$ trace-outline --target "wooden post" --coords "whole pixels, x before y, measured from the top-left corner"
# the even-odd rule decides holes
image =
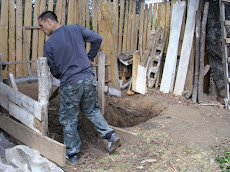
[[[195,103],[197,103],[197,98],[198,84],[199,70],[199,66],[200,50],[200,35],[201,27],[200,29],[201,23],[201,16],[200,11],[197,11],[196,16],[196,27],[195,32],[196,30],[195,34],[196,42],[195,46],[196,44],[195,51],[195,71],[193,87],[192,101]]]
[[[204,61],[205,49],[205,45],[206,29],[207,20],[208,14],[209,4],[210,3],[206,2],[204,8],[202,23],[201,39],[200,44],[200,71],[199,75],[198,92],[198,102],[201,103],[203,102],[203,90],[204,74]]]
[[[120,2],[120,18],[119,29],[119,33],[118,48],[118,53],[121,53],[122,47],[122,38],[123,28],[124,14],[124,0]]]
[[[105,80],[105,53],[103,51],[99,51],[98,54],[98,101],[101,106],[101,111],[103,115],[104,113],[105,101],[104,96]]]
[[[49,99],[49,95],[51,91],[52,83],[51,76],[49,68],[47,64],[47,58],[43,57],[39,57],[37,60],[37,65],[38,83],[38,89],[39,93],[38,98],[39,103],[42,105],[42,124],[41,131],[43,135],[47,135],[48,131],[48,109]]]

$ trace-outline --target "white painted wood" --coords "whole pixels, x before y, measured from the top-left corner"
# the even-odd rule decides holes
[[[105,86],[105,55],[104,51],[99,51],[98,54],[98,101],[101,107],[101,111],[103,115],[104,114],[105,102],[104,92]]]
[[[136,84],[136,89],[135,91],[142,94],[145,94],[146,88],[146,77],[147,69],[144,67],[140,65],[138,65],[137,77]]]
[[[38,129],[34,127],[34,117],[35,119],[34,115],[22,108],[11,102],[9,102],[9,114],[18,120],[31,129],[36,132],[40,134],[42,133],[38,130]]]
[[[179,41],[182,23],[183,15],[184,15],[185,3],[184,1],[177,1],[173,6],[172,17],[170,29],[170,34],[168,47],[165,64],[163,72],[163,74],[160,89],[161,92],[165,93],[169,93],[170,87],[172,83],[173,79],[173,74],[175,70],[175,68],[177,57]]]
[[[7,110],[9,110],[9,101],[10,101],[25,109],[29,112],[33,114],[37,119],[41,121],[41,119],[42,105],[38,102],[31,98],[23,94],[12,89],[12,88],[1,82],[0,83],[0,104]]]
[[[193,45],[193,41],[195,25],[195,17],[197,6],[197,5],[199,2],[199,0],[190,0],[189,3],[188,11],[185,29],[182,47],[180,58],[177,75],[176,77],[176,81],[174,90],[174,94],[177,95],[182,95],[183,92],[187,74],[189,62],[191,51]]]

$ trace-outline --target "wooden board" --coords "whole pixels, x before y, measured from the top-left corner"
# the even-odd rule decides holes
[[[149,4],[148,16],[147,29],[147,38],[151,36],[151,28],[152,14],[152,3]]]
[[[131,33],[132,23],[132,10],[133,6],[132,8],[133,1],[130,1],[129,6],[128,21],[128,25],[127,40],[127,49],[125,50],[130,50],[131,48],[131,35],[132,31]]]
[[[118,0],[113,0],[113,15],[115,28],[114,29],[114,36],[115,42],[114,40],[115,44],[115,52],[117,55],[118,49],[118,21],[119,23],[118,18],[118,11],[119,13],[118,8]]]
[[[143,28],[144,28],[143,24],[144,20],[143,22],[144,18],[144,3],[141,3],[140,16],[139,21],[140,19],[139,32],[139,42],[138,46],[139,44],[138,49],[140,51],[140,55],[142,58],[143,49],[142,45],[143,47]]]
[[[38,33],[39,33],[38,29],[33,29],[32,47],[32,60],[36,60],[38,56]],[[37,19],[40,13],[39,8],[40,10],[40,0],[35,0],[34,9],[34,19]],[[31,64],[32,73],[37,73],[37,71],[36,64],[34,63]],[[33,22],[33,26],[38,26],[38,20],[34,20]]]
[[[123,39],[122,52],[126,51],[127,49],[127,40],[128,26],[128,13],[129,1],[126,1],[126,8],[125,19],[124,28]]]
[[[7,47],[8,43],[8,7],[9,3],[8,5],[8,0],[2,0],[1,5],[1,14],[0,31],[0,51],[2,55],[2,61],[8,61],[8,45]],[[7,73],[8,67],[6,67],[6,68],[3,72],[3,78],[7,77]]]
[[[22,107],[32,114],[34,114],[34,115],[37,119],[41,121],[42,119],[41,115],[42,111],[42,107],[40,103],[25,95],[12,89],[12,88],[1,82],[0,83],[0,102],[1,106],[7,110],[9,110],[9,101],[10,101]]]
[[[105,86],[105,53],[103,51],[99,51],[98,54],[98,101],[101,107],[102,114],[104,114],[105,102],[104,92]]]
[[[133,57],[132,72],[132,90],[135,91],[136,91],[136,86],[137,74],[138,66],[140,62],[140,57],[137,53],[133,53]]]
[[[48,3],[48,9],[49,11],[53,11],[53,0],[49,0]]]
[[[119,27],[119,32],[118,47],[118,53],[121,53],[122,47],[122,38],[123,28],[124,14],[124,1],[120,1],[120,18],[119,22],[120,20]]]
[[[22,41],[22,36],[23,38],[22,33],[22,1],[16,1],[16,7],[17,5],[16,12],[16,29],[17,27],[16,32],[16,61],[22,61],[23,59]],[[20,77],[23,76],[23,65],[21,64],[17,64],[16,67],[16,77]]]
[[[86,29],[87,27],[90,31],[90,20],[89,7],[89,0],[86,0]],[[86,48],[87,54],[89,52],[90,48],[90,43],[86,43]]]
[[[103,18],[100,21],[100,28],[99,32],[100,34],[103,38],[102,46],[102,50],[105,52],[106,56],[109,56],[110,58],[111,70],[111,75],[110,73],[112,83],[112,87],[116,89],[120,90],[120,87],[118,73],[118,69],[117,58],[115,52],[114,41],[114,33],[113,33],[111,28],[114,28],[114,25],[112,17],[110,12],[112,9],[111,5],[108,2],[104,1],[101,4],[101,10]]]
[[[138,37],[139,23],[140,23],[139,19],[139,15],[137,13],[136,17],[135,21],[136,19],[135,24],[135,31],[134,38],[135,36],[134,42],[135,48],[134,49],[136,50],[138,46]]]
[[[15,58],[15,5],[14,0],[10,0],[9,3],[9,61],[13,61],[17,60]],[[13,75],[17,74],[15,72],[15,65],[9,65],[9,73],[10,71]]]
[[[61,20],[60,21],[61,25],[65,25],[66,19],[66,1],[64,1],[66,0],[62,1],[62,9]],[[73,4],[73,6],[74,6],[74,5]]]
[[[37,133],[41,134],[40,130],[39,130],[36,128],[35,127],[36,124],[34,124],[35,120],[35,118],[33,114],[27,111],[23,108],[11,102],[9,102],[9,114],[15,118],[28,127]]]
[[[131,37],[131,48],[132,50],[136,50],[137,49],[137,45],[135,40],[137,35],[136,34],[136,30],[137,26],[136,21],[136,3],[137,2],[133,1],[133,5],[132,9],[133,7],[132,14],[132,22]]]
[[[145,94],[146,90],[146,77],[147,69],[144,67],[140,65],[138,65],[137,74],[136,86],[136,90],[135,91],[142,94]]]
[[[148,18],[148,5],[145,5],[144,16],[144,20],[143,35],[143,53],[146,49],[147,39],[147,32]]]
[[[197,5],[198,2],[199,4],[199,0],[192,0],[194,1],[189,1],[189,5],[188,12],[185,29],[184,36],[181,53],[180,60],[177,73],[175,86],[174,90],[174,94],[177,95],[182,95],[183,91],[184,91],[184,87],[186,79],[186,77],[188,69],[189,59],[190,59],[191,51],[193,43],[194,32],[195,26],[195,17]]]
[[[75,23],[74,18],[75,11],[74,10],[74,5],[75,1],[74,3],[75,0],[69,0],[68,5],[68,11],[67,20],[67,24],[74,24]]]
[[[154,7],[153,16],[152,26],[152,30],[156,30],[157,16],[158,8],[157,7],[157,3],[154,3]]]
[[[38,134],[25,126],[24,125],[17,122],[4,115],[0,115],[0,128],[26,145],[32,148],[37,150],[44,156],[50,160],[58,164],[59,166],[64,167],[66,162],[66,149],[65,145],[62,144],[45,136]]]
[[[96,33],[98,30],[97,23],[98,25],[97,20],[98,22],[97,15],[97,0],[94,0],[92,1],[93,5],[93,14],[92,18],[93,22],[92,25],[93,23],[93,29]]]
[[[26,0],[25,3],[25,13],[24,22],[24,26],[31,26],[32,24],[32,1],[30,0]],[[31,34],[31,30],[29,29],[26,30],[27,46],[25,43],[25,39],[23,42],[23,61],[25,61],[29,60],[29,54],[30,46]],[[23,64],[23,74],[24,76],[28,76],[29,73],[28,68],[28,64]],[[26,53],[27,48],[28,50]],[[23,35],[24,37],[24,32]],[[28,55],[27,53],[28,51]],[[36,19],[37,21],[37,18]]]
[[[38,57],[43,57],[43,49],[45,38],[45,34],[44,32],[39,30],[38,47]],[[40,5],[40,14],[45,11],[46,5],[46,1],[42,0],[41,0]],[[61,12],[60,14],[58,19],[60,20],[61,18]],[[57,1],[59,2],[61,0]],[[62,3],[61,4],[62,6]]]
[[[54,11],[56,14],[59,21],[61,20],[62,10],[62,1],[64,0],[57,0],[56,5],[55,11]]]
[[[179,40],[182,22],[183,17],[184,13],[185,6],[185,2],[179,2],[179,1],[174,4],[173,8],[171,24],[170,28],[171,28],[170,32],[169,43],[167,52],[166,59],[164,67],[162,79],[160,89],[161,92],[165,93],[169,93],[170,88],[173,80],[173,73],[175,72],[177,56]]]

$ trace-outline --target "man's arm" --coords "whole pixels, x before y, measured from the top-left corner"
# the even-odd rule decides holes
[[[50,68],[51,73],[54,77],[58,79],[60,78],[60,74],[57,73],[59,72],[57,72],[55,63],[53,59],[53,54],[51,48],[51,47],[47,42],[44,46],[44,57],[46,57],[48,61],[48,64]]]
[[[83,36],[85,41],[91,43],[91,47],[90,50],[87,55],[88,55],[88,57],[92,62],[96,56],[102,42],[102,37],[97,33],[86,28],[82,26],[80,26],[82,31]]]

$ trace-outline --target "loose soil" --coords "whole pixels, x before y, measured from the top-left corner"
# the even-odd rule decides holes
[[[126,96],[124,91],[121,98],[106,96],[106,102],[105,117],[109,124],[113,126],[119,127],[137,134],[140,138],[138,142],[131,144],[123,143],[114,155],[109,155],[106,150],[106,144],[98,135],[90,123],[81,113],[78,126],[80,135],[82,139],[82,150],[79,155],[80,159],[77,165],[68,164],[62,169],[67,172],[80,171],[95,171],[99,172],[106,171],[222,171],[215,160],[215,157],[222,155],[225,151],[229,151],[230,141],[230,111],[226,109],[213,98],[205,96],[205,103],[218,105],[212,106],[202,106],[191,102],[183,97],[176,97],[170,94],[164,94],[155,89],[149,89],[148,94],[144,95],[136,94],[132,96]],[[50,101],[49,110],[49,137],[63,143],[63,137],[62,126],[58,123],[59,98],[57,97]],[[19,91],[35,99],[36,101],[38,95],[37,84],[19,85]]]

